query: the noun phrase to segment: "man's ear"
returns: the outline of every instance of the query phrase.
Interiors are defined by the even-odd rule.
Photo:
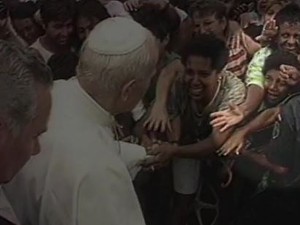
[[[126,102],[133,91],[136,85],[136,80],[134,79],[132,80],[131,80],[123,85],[121,92],[121,97],[124,102]]]

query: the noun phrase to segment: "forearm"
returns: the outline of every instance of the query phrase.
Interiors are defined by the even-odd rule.
[[[169,73],[165,70],[163,70],[158,79],[156,89],[156,94],[155,103],[161,105],[161,106],[165,106],[167,103],[167,101],[170,89],[173,82],[175,78],[176,74],[174,73]]]
[[[215,152],[217,148],[212,138],[208,138],[204,140],[193,144],[187,145],[177,146],[174,152],[174,156],[176,157],[183,158],[199,158],[206,157]]]
[[[179,142],[181,135],[181,121],[179,117],[177,118],[176,118],[171,122],[171,126],[172,130],[170,132],[168,129],[167,133],[168,139],[170,142]]]
[[[245,102],[240,105],[242,111],[243,111],[245,118],[247,118],[254,112],[258,109],[262,102],[264,97],[264,89],[256,85],[250,85],[247,90],[247,95],[245,101]]]
[[[214,129],[211,135],[207,138],[194,144],[182,146],[178,146],[175,150],[174,155],[178,157],[187,158],[199,158],[208,156],[217,151],[225,142],[232,133],[234,129],[230,129],[226,131],[221,133],[216,129]]]
[[[264,111],[244,126],[240,128],[241,131],[245,133],[246,136],[248,136],[271,125],[275,122],[277,117],[279,113],[279,107],[273,107],[275,108],[268,109]]]

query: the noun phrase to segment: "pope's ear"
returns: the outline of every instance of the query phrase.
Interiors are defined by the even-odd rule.
[[[132,80],[131,80],[124,85],[121,91],[121,97],[124,102],[126,102],[129,98],[130,95],[131,97],[131,93],[135,91],[134,90],[136,85],[136,80],[134,79]]]

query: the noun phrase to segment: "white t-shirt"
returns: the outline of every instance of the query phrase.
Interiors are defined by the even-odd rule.
[[[44,48],[42,44],[41,43],[40,38],[38,38],[35,43],[33,43],[30,47],[37,50],[45,61],[47,63],[48,61],[54,53],[51,52]]]

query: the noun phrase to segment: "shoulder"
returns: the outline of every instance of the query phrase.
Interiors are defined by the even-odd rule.
[[[237,21],[231,21],[231,19],[228,23],[229,33],[230,36],[239,35],[241,34],[242,30],[239,24],[240,23],[235,22]]]
[[[300,109],[300,95],[298,94],[290,98],[289,98],[287,102],[281,106],[281,110],[280,115],[282,119],[282,121],[288,124],[294,130],[298,132],[299,130],[300,132],[300,113],[299,115]]]
[[[244,102],[246,95],[246,88],[243,82],[233,74],[232,73],[228,71],[224,71],[223,74],[223,82],[222,86],[223,94],[222,99],[219,105],[218,110],[224,110],[228,109],[230,103],[232,103],[238,105]]]

